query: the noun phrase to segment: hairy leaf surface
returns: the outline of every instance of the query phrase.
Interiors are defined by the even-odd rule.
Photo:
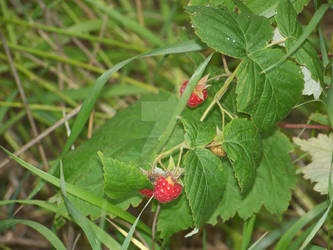
[[[227,154],[228,158],[233,161],[233,167],[238,184],[242,192],[247,192],[251,187],[255,179],[256,169],[259,165],[260,160],[261,156],[261,151],[262,147],[260,138],[259,133],[253,122],[246,119],[242,119],[236,118],[226,125],[223,131],[223,141],[222,146],[224,150]]]
[[[243,195],[238,186],[235,178],[232,173],[232,168],[227,159],[222,162],[223,168],[229,171],[229,177],[226,185],[226,189],[223,198],[214,214],[210,219],[210,223],[216,224],[216,217],[220,216],[223,220],[227,220],[238,213],[241,218],[246,219],[259,211],[263,204],[270,212],[281,216],[288,206],[291,198],[291,189],[295,187],[296,179],[295,173],[289,154],[289,152],[294,148],[286,136],[277,130],[268,132],[264,135],[263,144],[263,155],[260,164],[258,168],[254,185],[248,193]]]
[[[212,213],[213,213],[222,197],[227,177],[224,170],[222,168],[220,159],[208,150],[199,148],[192,151],[190,151],[186,154],[184,163],[185,165],[185,192],[190,205],[191,210],[193,214],[194,224],[198,227],[208,220]]]
[[[273,37],[273,28],[265,17],[262,17],[248,13],[237,14],[226,9],[222,9],[218,8],[201,6],[192,6],[187,8],[191,15],[192,21],[196,30],[197,35],[209,46],[226,55],[237,58],[245,57],[247,55],[252,52],[265,47],[266,43]]]
[[[279,50],[275,49],[265,49],[253,53],[247,58],[244,61],[240,67],[238,74],[238,81],[236,91],[238,95],[237,100],[238,111],[246,113],[251,115],[254,122],[259,129],[268,129],[273,126],[276,122],[286,117],[297,102],[301,94],[304,84],[303,77],[299,68],[292,61],[287,61],[274,69],[264,73],[260,73],[266,68],[272,65],[283,57],[283,53]]]

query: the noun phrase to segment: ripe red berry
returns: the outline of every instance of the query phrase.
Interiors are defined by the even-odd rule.
[[[153,190],[149,189],[143,189],[139,191],[139,192],[149,198],[153,196]]]
[[[208,86],[209,85],[202,84],[198,84],[192,93],[190,97],[187,102],[188,106],[193,107],[195,107],[200,104],[205,100],[207,99],[208,95],[208,93],[206,89]],[[180,89],[180,95],[182,95],[188,83],[188,80],[186,80],[183,84]]]
[[[171,176],[170,176],[166,178],[162,176],[160,177],[159,177],[154,187],[153,195],[158,201],[162,203],[169,202],[175,199],[181,194],[182,190],[182,186],[174,181],[173,180]]]

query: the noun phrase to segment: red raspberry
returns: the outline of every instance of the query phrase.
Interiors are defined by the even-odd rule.
[[[160,177],[159,177],[155,185],[154,186],[154,196],[158,201],[162,203],[169,202],[176,198],[180,195],[182,191],[182,187],[180,184],[173,181],[171,176],[170,176],[166,178],[162,176]]]
[[[208,86],[209,85],[202,84],[198,84],[192,93],[187,103],[189,107],[195,107],[200,104],[205,100],[207,99],[208,95],[208,93],[206,89]],[[180,89],[180,95],[182,95],[188,83],[188,80],[186,80],[183,84]]]
[[[142,189],[144,190],[140,190],[139,192],[149,198],[153,196],[153,190],[149,189]]]

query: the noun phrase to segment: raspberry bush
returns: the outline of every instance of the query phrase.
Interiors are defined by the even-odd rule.
[[[59,204],[59,211],[68,207],[67,201],[80,208],[81,213],[94,219],[99,218],[102,209],[131,223],[146,236],[151,236],[151,229],[142,222],[137,223],[132,215],[125,211],[131,206],[136,207],[149,198],[151,211],[157,211],[156,233],[153,237],[164,248],[173,234],[185,230],[200,230],[207,224],[215,225],[220,220],[225,221],[240,218],[246,230],[259,212],[265,210],[272,216],[282,217],[290,204],[293,190],[296,186],[296,174],[290,154],[296,147],[285,133],[277,125],[291,113],[303,100],[302,94],[314,94],[314,87],[316,83],[316,96],[328,109],[328,116],[323,115],[328,127],[332,122],[332,91],[325,69],[329,65],[321,60],[309,37],[328,8],[329,4],[321,4],[310,23],[304,27],[298,20],[297,16],[308,2],[283,0],[269,6],[263,1],[224,1],[192,0],[184,7],[193,27],[181,36],[184,41],[130,58],[117,64],[103,74],[95,83],[94,95],[86,100],[74,126],[76,130],[69,138],[56,168],[62,165],[64,172],[55,172],[57,177],[65,177],[66,183],[82,188],[96,199],[91,203],[84,192],[74,192],[70,187],[66,196],[62,185],[62,192],[66,202]],[[107,80],[117,71],[136,59],[152,56],[170,55],[185,52],[193,63],[190,68],[191,75],[188,80],[175,83],[176,87],[172,91],[160,90],[156,93],[143,95],[140,99],[101,126],[90,139],[78,146],[74,151],[68,152],[80,132]],[[282,240],[277,249],[284,249],[286,242]],[[194,40],[184,40],[191,35],[196,36]],[[280,35],[280,40],[273,40],[276,34]],[[250,247],[247,241],[243,249]]]

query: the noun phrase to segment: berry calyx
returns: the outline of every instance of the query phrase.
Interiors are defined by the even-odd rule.
[[[182,191],[182,187],[179,183],[175,182],[171,176],[169,176],[166,178],[162,176],[158,178],[154,187],[153,195],[159,202],[164,203],[169,202],[175,199],[180,195]]]
[[[206,100],[208,96],[208,93],[206,89],[209,85],[204,84],[200,84],[200,81],[199,83],[195,88],[187,102],[188,106],[193,107],[195,107],[200,104],[204,102],[204,100]],[[186,80],[182,85],[180,89],[180,95],[182,95],[188,83],[188,80]]]
[[[153,196],[153,190],[149,189],[143,189],[139,191],[139,192],[149,198]]]

